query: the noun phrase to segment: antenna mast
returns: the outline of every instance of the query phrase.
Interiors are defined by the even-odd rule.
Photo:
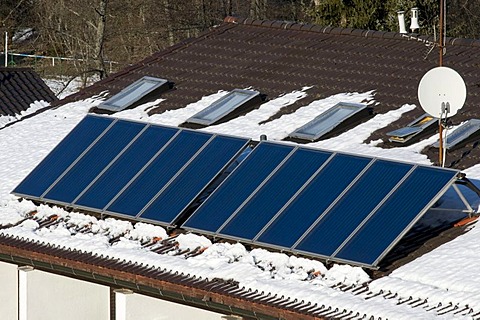
[[[439,26],[439,67],[443,66],[443,51],[444,45],[443,40],[444,26],[443,28],[444,23],[443,19],[444,15],[444,0],[440,0]],[[443,166],[443,130],[442,117],[440,117],[439,120],[439,166]]]

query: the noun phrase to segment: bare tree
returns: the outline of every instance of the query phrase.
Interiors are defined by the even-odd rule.
[[[97,29],[95,45],[95,58],[98,71],[99,69],[100,78],[102,79],[107,75],[107,71],[105,66],[104,55],[104,41],[105,35],[106,19],[108,0],[100,0],[99,8],[100,9],[96,10],[98,17],[96,29]]]

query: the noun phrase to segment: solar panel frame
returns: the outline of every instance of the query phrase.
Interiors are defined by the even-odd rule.
[[[407,178],[415,168],[417,166],[412,166],[408,173],[393,187],[375,207],[350,234],[342,243],[331,255],[327,255],[317,254],[309,251],[298,249],[299,244],[309,235],[323,217],[319,217],[315,222],[298,240],[292,248],[291,248],[293,252],[310,255],[317,257],[322,258],[328,261],[347,262],[346,260],[339,260],[334,257],[338,252],[340,248],[344,246],[360,228],[359,226],[364,224],[390,197]],[[363,266],[369,266],[368,264]],[[375,161],[377,160],[375,157]],[[351,261],[348,263],[352,263]]]
[[[229,177],[235,177],[238,173],[245,166],[249,165],[252,158],[256,156],[257,152],[259,153],[263,151],[260,146],[266,145],[267,147],[275,144],[270,141],[261,141],[245,158],[240,165],[239,165],[230,173]],[[183,224],[182,227],[189,230],[194,231],[198,231],[205,234],[211,235],[215,235],[217,230],[222,226],[223,222],[218,225],[214,230],[201,229],[193,227],[189,227],[187,224],[193,219],[195,219],[191,215]],[[212,197],[217,197],[217,193],[213,192],[197,209],[195,213],[199,212],[200,210],[204,210],[205,204]],[[283,156],[283,158],[274,166],[273,170],[277,167],[279,163],[283,161],[287,154],[291,153],[294,146],[285,144],[280,144],[290,150]],[[228,187],[230,179],[227,178],[217,187],[215,191],[226,186]],[[252,187],[252,191],[245,197],[249,197],[252,193],[258,186],[258,183],[257,185]],[[271,174],[267,174],[259,183],[260,184]],[[231,212],[233,213],[238,207],[238,206]],[[239,204],[243,203],[243,199]]]
[[[455,183],[459,170],[444,168],[439,169],[452,172],[452,177],[448,184],[444,185],[441,189],[422,211],[418,213],[417,218],[409,224],[395,240],[387,248],[376,260],[373,264],[367,264],[352,260],[343,259],[330,255],[329,256],[316,254],[307,251],[299,250],[293,245],[289,248],[259,241],[257,239],[251,240],[240,237],[227,235],[220,232],[222,228],[217,228],[216,232],[207,231],[200,228],[195,228],[191,226],[181,225],[185,229],[220,238],[234,240],[249,244],[256,245],[266,248],[308,256],[320,258],[325,260],[351,264],[372,269],[378,269],[377,265],[411,228],[431,207],[446,191],[451,185]],[[374,162],[380,160],[412,166],[408,172],[413,171],[416,167],[433,168],[430,166],[416,164],[406,161],[401,161],[376,157],[366,156],[345,152],[334,152],[327,150],[312,148],[314,150],[320,150],[333,153],[327,161],[317,170],[320,172],[336,154],[347,155],[366,158],[370,159],[368,166],[363,168],[362,173],[357,175],[354,179],[360,179],[362,176]],[[408,178],[408,174],[406,174],[388,193],[376,207],[382,205],[384,201],[388,200],[390,195],[394,193],[404,180]],[[310,182],[314,177],[312,176],[283,207],[288,207],[297,196]],[[284,145],[289,144],[282,142],[269,142],[280,145]],[[351,189],[354,184],[352,179],[347,189]],[[340,195],[335,201],[336,204],[341,199]],[[230,215],[227,219],[231,219],[234,215]],[[226,219],[222,224],[222,226],[227,223]],[[277,218],[275,217],[271,219],[273,221]],[[191,217],[195,215],[194,211]],[[308,232],[303,233],[308,235]],[[220,185],[217,190],[222,186]],[[285,209],[282,207],[282,211]]]
[[[24,197],[36,200],[41,200],[41,196],[70,165],[84,153],[86,147],[93,145],[98,139],[98,135],[104,133],[113,125],[114,119],[103,117],[97,117],[88,115],[78,123],[58,144],[53,150],[49,152],[31,172],[18,184],[12,192],[12,194],[20,197]],[[55,172],[56,178],[50,180],[39,190],[30,193],[25,193],[26,190],[20,190],[28,186],[29,180],[39,178],[44,178],[45,170],[42,170],[42,177],[34,177],[38,175],[39,169],[46,165],[56,157],[56,153],[62,148],[64,144],[72,145],[77,148],[78,144],[78,140],[76,144],[69,143],[71,139],[75,139],[76,130],[80,130],[80,126],[86,125],[88,121],[92,121],[93,119],[97,120],[99,119],[109,121],[105,126],[101,126],[98,134],[93,130],[88,131],[94,135],[88,139],[84,149],[82,146],[78,151],[76,156],[63,166],[64,168],[56,173]],[[40,184],[36,181],[36,188]],[[58,163],[53,167],[58,168]],[[64,157],[61,158],[65,161]]]
[[[313,186],[317,183],[323,183],[324,175],[332,174],[333,169],[329,167],[338,165],[335,161],[345,161],[348,157],[359,158],[366,161],[365,165],[361,165],[357,168],[350,167],[349,169],[353,169],[352,176],[353,176],[352,180],[344,180],[345,187],[342,189],[335,190],[334,194],[331,195],[332,199],[326,207],[322,210],[321,216],[322,215],[329,211],[343,196],[368,169],[373,164],[374,159],[356,155],[354,156],[341,153],[335,153],[335,155],[330,162],[325,165],[322,169],[318,171],[311,181],[305,187],[291,202],[288,207],[283,208],[257,235],[254,239],[254,243],[278,249],[283,248],[283,249],[292,250],[292,246],[296,243],[296,240],[291,242],[291,245],[286,245],[274,244],[272,240],[268,241],[260,239],[263,237],[268,237],[271,232],[271,227],[277,224],[282,225],[283,221],[280,221],[289,215],[291,216],[293,211],[289,212],[289,210],[294,210],[295,201],[304,201],[303,197],[311,192]],[[298,235],[297,240],[311,227],[311,223],[310,226],[304,226],[304,232],[298,231]],[[316,219],[312,221],[312,223],[316,221]],[[293,233],[291,229],[289,233]]]
[[[346,195],[352,197],[351,191],[355,195],[356,190],[353,189],[363,182],[362,180],[371,172],[369,170],[375,166],[378,162],[384,161],[387,163],[393,163],[395,162],[382,160],[374,157],[366,170],[361,173],[352,184],[333,204],[321,215],[317,219],[310,227],[297,241],[290,249],[293,251],[306,253],[329,260],[336,254],[336,250],[331,254],[321,254],[310,251],[300,249],[299,247],[308,236],[312,234],[320,223],[324,223],[328,215],[338,209],[337,205],[343,205],[338,202],[344,199]],[[360,223],[369,219],[374,212],[381,206],[406,178],[413,170],[416,167],[412,164],[407,171],[393,187],[373,208]],[[347,237],[341,244],[348,240],[358,229],[358,225]]]
[[[168,147],[173,140],[179,135],[182,130],[178,130],[162,148],[160,148],[148,162],[130,179],[127,183],[104,207],[101,211],[103,213],[107,213],[106,209],[114,202],[115,202],[120,195],[137,179],[139,175],[143,173],[144,171],[158,156],[160,154],[164,151],[164,149]]]
[[[222,172],[242,153],[246,146],[250,143],[250,139],[246,139],[236,138],[239,140],[244,140],[243,146],[229,158],[219,170],[216,170],[216,172],[203,187],[200,191],[198,191],[192,199],[185,205],[183,207],[168,223],[166,222],[147,218],[143,216],[148,209],[150,209],[159,198],[161,196],[167,191],[168,191],[172,184],[176,183],[178,180],[177,178],[184,174],[187,170],[191,168],[190,164],[191,165],[198,157],[210,144],[210,142],[215,140],[220,135],[213,135],[211,140],[209,140],[209,143],[204,145],[204,148],[198,152],[198,154],[193,157],[190,162],[183,170],[179,171],[177,175],[174,180],[168,183],[151,201],[136,217],[139,220],[149,222],[155,222],[155,223],[171,227],[176,227],[175,223],[180,218],[182,213],[195,201]],[[226,137],[223,134],[222,137]]]
[[[150,126],[150,124],[148,124],[144,126],[144,127],[123,149],[109,162],[105,168],[101,170],[99,174],[79,193],[71,203],[72,204],[76,203],[77,200],[83,196],[84,193],[90,189],[90,187],[96,183],[101,176],[120,158],[138,139]]]
[[[76,198],[91,182],[89,175],[93,174],[92,180],[98,178],[102,171],[102,162],[105,162],[107,166],[111,165],[114,160],[119,154],[124,152],[131,141],[137,139],[146,125],[143,123],[134,122],[135,128],[129,120],[117,119],[114,124],[103,136],[94,143],[82,157],[77,160],[73,166],[64,172],[61,179],[51,186],[49,191],[41,197],[44,200],[52,203],[65,204],[70,207]],[[83,188],[77,188],[83,184],[85,184]],[[93,173],[98,170],[96,174]]]
[[[185,167],[199,151],[192,150],[192,154],[187,154],[184,150],[180,150],[181,155],[178,148],[174,144],[181,143],[181,139],[185,139],[189,138],[192,143],[198,144],[198,148],[204,148],[207,142],[213,139],[213,135],[208,133],[191,130],[181,130],[174,140],[169,144],[168,149],[166,148],[154,158],[150,165],[143,170],[129,186],[127,189],[123,190],[112,204],[107,207],[104,212],[105,214],[116,215],[132,219],[138,217],[139,213],[141,214],[149,202],[153,200],[150,198],[156,196],[160,190],[155,191],[158,187],[162,189],[172,182],[178,174],[178,170],[183,170]],[[157,161],[165,161],[164,157],[171,157],[175,152],[179,156],[184,157],[185,163],[178,163],[179,167],[176,170],[169,167],[169,171],[165,172],[165,175],[152,180],[152,176],[145,176],[150,169],[159,174],[160,172],[155,163]],[[128,200],[129,194],[136,190],[143,192],[135,199],[144,201],[143,205],[137,201],[138,206]],[[158,179],[164,179],[166,184],[162,186]],[[196,135],[196,141],[192,140],[193,136],[188,137],[188,135]],[[130,203],[131,207],[126,209],[125,203]],[[147,193],[151,194],[151,197],[147,196]],[[134,209],[132,206],[139,207]],[[119,208],[123,208],[122,212]],[[130,210],[130,213],[125,212]],[[142,199],[139,199],[141,195]]]
[[[185,171],[187,167],[191,164],[214,139],[216,135],[212,135],[196,152],[169,180],[151,199],[141,210],[136,216],[136,218],[140,217],[145,211],[146,209],[150,207],[153,202],[175,181],[179,175],[181,175],[183,171]]]
[[[399,184],[390,197],[385,199],[384,203],[375,210],[368,219],[365,219],[363,223],[359,225],[355,233],[352,233],[351,238],[338,248],[334,255],[333,260],[340,262],[353,263],[357,265],[368,267],[376,267],[378,264],[388,253],[405,235],[420,219],[440,198],[455,182],[457,178],[458,171],[452,170],[452,176],[449,181],[440,188],[432,198],[423,207],[415,216],[414,219],[409,219],[410,222],[406,225],[382,252],[371,264],[340,258],[337,256],[349,243],[352,238],[359,234],[360,230],[375,217],[378,211],[382,209],[386,202],[392,199],[392,197],[415,172],[418,168],[435,169],[439,169],[434,167],[422,166],[417,165],[405,179]],[[445,168],[441,168],[445,171]]]
[[[157,126],[148,124],[143,132],[145,135],[148,134],[148,130],[165,129],[172,130],[176,131],[169,137],[167,137],[166,142],[159,149],[155,151],[152,155],[138,170],[130,179],[126,180],[125,185],[120,188],[100,209],[92,205],[85,205],[78,202],[95,187],[97,182],[104,177],[105,174],[109,174],[109,170],[120,163],[116,161],[123,161],[123,156],[118,159],[113,163],[110,164],[108,169],[100,175],[95,178],[95,182],[85,190],[84,189],[83,194],[76,199],[75,200],[72,205],[76,208],[87,210],[92,210],[96,212],[102,213],[107,205],[121,192],[127,187],[140,171],[142,171],[156,156],[159,153],[178,135],[181,130],[177,128],[162,126]],[[138,137],[122,155],[126,155],[133,150],[130,148],[134,148],[136,143],[142,139],[145,139],[143,134]]]
[[[329,152],[300,147],[295,147],[278,166],[249,197],[237,209],[224,223],[217,231],[216,234],[221,234],[221,236],[226,238],[231,237],[231,239],[246,241],[251,241],[252,243],[255,236],[264,228],[260,228],[257,232],[255,232],[253,237],[247,238],[243,236],[235,235],[226,233],[226,228],[229,227],[232,220],[239,218],[245,220],[245,217],[240,218],[239,214],[244,214],[244,210],[245,208],[249,209],[248,205],[252,205],[252,200],[254,201],[265,195],[263,193],[269,193],[265,187],[270,188],[268,185],[272,182],[275,183],[277,178],[292,168],[285,167],[290,165],[290,161],[295,161],[295,157],[301,152],[310,151],[316,153],[315,161],[319,161],[324,158],[322,162],[318,166],[312,167],[313,172],[308,174],[298,188],[296,187],[294,192],[284,202],[282,198],[282,204],[278,210],[267,220],[267,223],[278,215],[278,212],[283,210],[296,196],[315,176],[334,156],[334,152]],[[250,223],[247,228],[251,228],[253,227]],[[240,222],[240,225],[245,224],[245,222]],[[304,166],[308,164],[303,161]],[[298,170],[294,172],[298,174]],[[306,174],[305,172],[301,174]]]
[[[62,180],[65,175],[87,154],[89,150],[91,150],[96,144],[114,125],[118,120],[119,119],[115,119],[93,142],[71,163],[55,181],[48,187],[40,197],[40,200],[45,200],[44,198],[47,193],[61,180]],[[57,203],[64,204],[61,202],[57,202],[53,201],[53,203]]]

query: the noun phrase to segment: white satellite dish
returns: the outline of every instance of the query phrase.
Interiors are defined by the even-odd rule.
[[[446,118],[455,115],[464,105],[466,98],[466,86],[462,77],[453,69],[446,67],[437,67],[428,71],[421,79],[418,88],[418,98],[421,106],[425,112],[436,118]]]

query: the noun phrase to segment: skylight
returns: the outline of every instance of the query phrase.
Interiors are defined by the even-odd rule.
[[[128,86],[98,106],[100,107],[98,108],[116,112],[123,110],[129,107],[149,93],[167,84],[168,80],[146,76],[144,77],[140,79]]]
[[[460,144],[476,133],[480,130],[480,119],[470,119],[459,127],[453,131],[447,136],[446,141],[446,150],[452,149]],[[431,146],[438,148],[440,143],[437,141]]]
[[[289,134],[289,137],[312,141],[316,140],[331,131],[340,124],[357,113],[367,108],[367,105],[341,102],[321,114],[308,123]]]
[[[431,116],[427,114],[425,114],[410,123],[405,127],[386,133],[390,137],[389,140],[391,142],[405,143],[421,133],[438,121],[438,119]]]
[[[219,99],[215,101],[209,106],[188,119],[186,122],[198,124],[207,126],[215,123],[230,114],[256,97],[260,97],[260,92],[252,90],[248,90],[234,89],[226,95]]]

